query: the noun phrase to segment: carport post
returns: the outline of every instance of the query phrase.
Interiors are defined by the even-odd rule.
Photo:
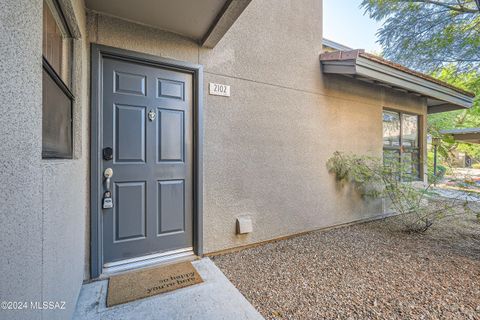
[[[438,146],[440,143],[441,139],[439,138],[433,138],[432,141],[432,143],[434,147],[434,169],[433,173],[436,178],[437,172],[437,150]]]

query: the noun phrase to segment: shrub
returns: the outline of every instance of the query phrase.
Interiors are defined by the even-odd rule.
[[[447,171],[448,170],[446,166],[442,165],[437,165],[437,171],[435,176],[434,173],[433,166],[429,166],[428,169],[428,182],[431,183],[436,183],[440,182],[444,178]]]
[[[447,171],[447,167],[446,167],[442,165],[437,165],[437,172],[436,177],[437,175],[438,179],[443,179]]]
[[[469,212],[476,210],[473,199],[474,194],[459,192],[457,196],[449,198],[441,197],[432,186],[438,177],[431,176],[433,182],[427,185],[420,183],[415,183],[415,172],[411,172],[412,163],[405,162],[401,163],[397,160],[389,161],[374,157],[353,155],[349,155],[336,151],[326,164],[329,171],[335,174],[337,180],[352,183],[357,191],[362,195],[368,197],[381,197],[389,200],[393,209],[401,215],[401,220],[404,224],[405,229],[409,231],[423,232],[430,228],[435,221],[444,217],[455,214],[460,207]],[[447,171],[442,169],[443,174]]]

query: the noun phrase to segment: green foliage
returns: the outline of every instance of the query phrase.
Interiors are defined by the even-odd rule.
[[[443,178],[445,175],[447,171],[447,167],[446,167],[442,165],[437,165],[437,175],[438,179],[443,179]]]
[[[327,167],[330,172],[335,172],[337,180],[352,182],[357,191],[364,196],[370,196],[374,197],[382,195],[382,188],[381,177],[379,174],[382,170],[383,165],[379,162],[377,158],[368,156],[358,157],[354,155],[347,155],[336,151],[333,156],[327,162]]]
[[[436,128],[442,127],[443,128],[448,128],[452,127],[459,128],[480,127],[480,95],[477,95],[470,109],[444,113],[435,114],[430,117],[430,124]],[[475,93],[480,93],[480,76],[477,71],[472,71],[465,73],[459,73],[459,70],[454,65],[450,65],[437,72],[433,73],[433,76],[441,80],[468,91]]]
[[[470,109],[457,111],[433,114],[428,116],[428,133],[433,137],[438,137],[442,138],[442,143],[439,147],[438,151],[441,157],[447,161],[451,160],[454,150],[464,152],[475,159],[480,159],[480,145],[477,145],[455,142],[452,137],[440,135],[440,131],[446,129],[471,128],[480,127],[480,94],[477,95]],[[451,84],[472,92],[480,93],[480,77],[473,71],[459,75],[455,66],[451,65],[434,74],[438,78]]]
[[[447,173],[447,167],[443,165],[437,163],[437,170],[436,175],[434,175],[434,171],[433,160],[430,162],[429,160],[428,169],[428,182],[431,183],[435,183],[439,182],[444,178],[446,173]]]
[[[459,196],[453,199],[441,198],[432,188],[432,184],[425,185],[414,178],[416,174],[410,172],[413,164],[394,161],[386,162],[380,158],[347,154],[336,151],[326,164],[328,170],[333,173],[338,181],[351,183],[360,194],[366,197],[379,197],[389,200],[393,209],[400,214],[405,227],[409,231],[424,232],[437,220],[455,212],[458,206],[469,209],[470,198]],[[429,177],[435,182],[438,177]],[[442,168],[443,175],[447,168]]]
[[[361,5],[369,16],[378,21],[382,21],[383,25],[378,34],[380,43],[384,49],[383,55],[387,58],[415,69],[426,72],[430,72],[439,79],[456,86],[477,94],[471,109],[435,114],[428,117],[428,133],[434,137],[441,137],[440,130],[462,128],[480,127],[480,10],[474,0],[363,0]],[[450,137],[443,137],[443,142],[438,151],[441,158],[447,161],[452,160],[454,151],[460,151],[480,160],[480,146],[456,142]]]
[[[444,178],[448,171],[449,174],[453,173],[452,172],[452,167],[448,164],[449,163],[441,160],[443,160],[441,156],[437,155],[437,172],[435,176],[434,173],[434,153],[431,149],[427,154],[427,165],[428,173],[427,171],[428,181],[430,183],[440,183]]]
[[[383,48],[385,57],[418,70],[429,72],[437,70],[453,62],[461,73],[473,71],[479,74],[480,50],[480,12],[474,0],[363,0],[361,6],[371,18],[384,23],[378,33],[379,41]]]

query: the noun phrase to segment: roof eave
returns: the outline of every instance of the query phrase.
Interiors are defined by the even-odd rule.
[[[480,128],[467,128],[465,129],[464,129],[441,130],[440,133],[444,135],[448,135],[452,137],[456,140],[461,142],[468,143],[480,144]]]
[[[99,14],[171,33],[193,41],[206,48],[214,48],[236,22],[252,0],[185,0],[181,1],[161,0],[139,0],[135,1],[121,0],[84,0],[86,9]],[[79,38],[79,33],[72,29],[72,34],[75,38]],[[72,0],[58,0],[62,3],[70,3]],[[65,5],[66,10],[72,5]],[[70,7],[67,13],[72,11]]]
[[[428,105],[428,113],[444,112],[461,109],[470,108],[473,102],[473,98],[452,89],[411,74],[377,62],[358,55],[353,55],[351,59],[339,60],[321,60],[322,70],[325,73],[349,75],[362,80],[380,85],[402,90],[431,98],[432,101],[436,101],[435,104]]]
[[[214,48],[218,42],[219,42],[234,23],[239,17],[249,4],[250,4],[251,0],[228,0],[225,5],[212,24],[207,32],[201,40],[200,45],[207,48]]]

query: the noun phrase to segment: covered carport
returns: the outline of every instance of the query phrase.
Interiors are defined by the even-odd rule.
[[[463,128],[459,129],[441,130],[440,134],[452,137],[454,141],[463,143],[474,144],[480,144],[480,128]],[[465,160],[465,166],[470,167],[472,159],[466,155]]]
[[[462,128],[464,129],[459,129],[443,130],[439,132],[443,135],[447,135],[452,136],[455,141],[466,143],[480,144],[480,128]]]

